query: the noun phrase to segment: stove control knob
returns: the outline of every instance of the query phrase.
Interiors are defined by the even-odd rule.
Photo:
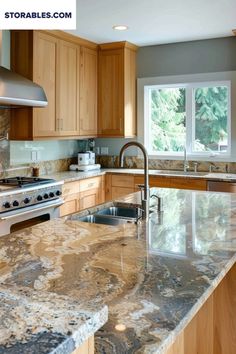
[[[19,206],[19,202],[16,200],[14,201],[13,202],[13,206],[15,207]]]
[[[49,195],[49,197],[53,198],[55,195],[53,192],[50,192]]]
[[[24,200],[24,204],[28,204],[30,202],[30,198],[28,197],[27,196]]]
[[[11,205],[9,202],[5,202],[3,206],[8,209],[9,207],[10,209]]]
[[[48,199],[49,196],[46,192],[44,195],[44,199]]]
[[[56,193],[57,196],[59,196],[63,193],[59,190],[57,190]]]
[[[43,197],[40,195],[37,196],[37,201],[42,201]]]

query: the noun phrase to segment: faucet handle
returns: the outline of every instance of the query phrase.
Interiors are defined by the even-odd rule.
[[[157,205],[157,210],[158,212],[162,212],[163,210],[163,198],[162,198],[159,196],[155,194],[154,194],[149,198],[153,198],[153,197],[157,199],[157,203],[156,207]]]
[[[145,199],[144,198],[144,191],[145,185],[143,184],[139,184],[137,185],[140,190],[141,194],[141,200]]]

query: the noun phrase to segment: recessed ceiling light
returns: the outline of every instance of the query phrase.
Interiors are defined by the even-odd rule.
[[[124,25],[114,25],[112,28],[115,30],[123,31],[128,29],[128,26]]]

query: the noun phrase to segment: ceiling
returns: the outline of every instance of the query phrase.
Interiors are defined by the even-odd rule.
[[[77,30],[68,32],[98,43],[127,40],[140,46],[159,44],[163,44],[186,41],[231,36],[233,28],[236,28],[236,0],[145,0],[77,0]],[[112,25],[125,24],[129,26],[128,30],[123,32],[113,30]]]

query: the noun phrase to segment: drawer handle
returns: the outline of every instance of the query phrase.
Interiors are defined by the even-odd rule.
[[[89,183],[88,186],[89,188],[93,186],[95,184],[93,183]]]

